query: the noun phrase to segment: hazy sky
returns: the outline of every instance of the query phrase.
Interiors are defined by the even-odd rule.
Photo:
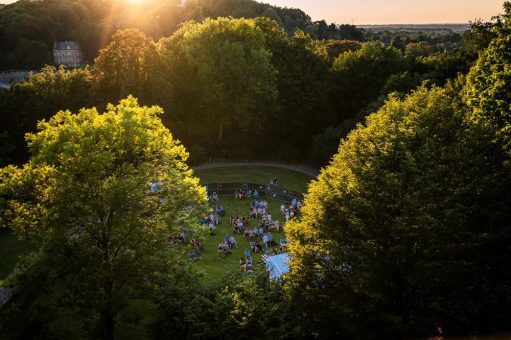
[[[296,7],[300,8],[310,15],[315,20],[325,19],[330,22],[347,23],[364,24],[409,23],[465,23],[479,17],[486,20],[501,12],[504,0],[265,0],[265,2],[281,6]]]
[[[368,24],[403,23],[464,23],[479,18],[487,20],[501,11],[504,0],[262,0],[265,2],[281,6],[295,7],[300,8],[310,15],[315,20],[325,19],[329,22],[344,23]],[[11,3],[16,0],[0,0],[0,3]]]

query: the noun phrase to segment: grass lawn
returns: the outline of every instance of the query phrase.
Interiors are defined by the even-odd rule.
[[[202,169],[194,170],[194,174],[201,179],[203,185],[211,183],[242,183],[269,184],[271,178],[278,178],[278,186],[284,188],[304,193],[306,192],[308,184],[313,178],[306,174],[292,170],[273,167],[258,167],[244,166],[242,167],[231,167],[207,169]]]
[[[204,281],[220,280],[227,272],[241,270],[239,266],[239,260],[243,255],[244,249],[250,249],[250,243],[241,235],[234,235],[238,245],[229,256],[223,259],[219,257],[217,247],[226,235],[233,234],[232,228],[229,223],[229,217],[238,213],[244,216],[248,215],[249,200],[237,201],[232,198],[222,198],[221,202],[226,212],[226,216],[222,218],[216,230],[216,235],[206,237],[202,244],[204,248],[201,254],[201,258],[195,262],[196,267],[203,276]],[[194,170],[195,176],[199,177],[203,185],[211,183],[233,183],[242,182],[260,184],[268,184],[270,179],[277,178],[279,187],[290,189],[305,193],[308,185],[313,178],[303,173],[293,170],[271,167],[241,166],[243,167],[232,167],[205,169]],[[281,201],[270,199],[268,209],[274,220],[286,221],[280,212]],[[254,262],[253,269],[259,270],[258,262],[262,254],[252,254]],[[272,233],[274,239],[277,243],[283,235],[282,233]],[[257,226],[258,220],[253,220],[250,227],[253,228]]]
[[[225,216],[220,218],[220,222],[213,236],[208,236],[202,241],[203,248],[200,259],[196,260],[195,264],[196,268],[202,276],[205,281],[215,281],[220,279],[228,272],[241,270],[239,263],[240,257],[244,257],[244,249],[250,249],[249,241],[245,239],[243,235],[234,234],[229,223],[229,216],[237,214],[247,216],[250,200],[237,201],[232,198],[224,198],[220,200],[226,212]],[[229,234],[233,235],[237,242],[237,248],[233,249],[232,254],[222,259],[218,254],[217,245]],[[281,201],[268,200],[268,210],[271,214],[273,219],[283,222],[285,219],[280,212],[280,207]],[[261,253],[256,254],[251,252],[254,262],[253,269],[257,270],[261,267],[257,264],[261,257]],[[278,243],[283,233],[272,232],[273,239]],[[256,228],[259,220],[253,220],[249,228]]]
[[[219,279],[229,271],[239,270],[239,260],[243,255],[244,249],[249,248],[249,242],[241,235],[235,235],[239,247],[233,250],[233,254],[222,260],[218,255],[217,247],[221,240],[228,234],[232,234],[232,229],[229,223],[229,216],[238,213],[248,216],[248,207],[251,201],[236,201],[230,198],[225,198],[221,201],[226,211],[226,216],[222,218],[221,222],[217,227],[216,236],[207,236],[203,242],[204,249],[201,255],[201,259],[196,261],[196,268],[202,273],[204,280],[214,280]],[[277,177],[279,181],[279,187],[305,192],[308,184],[313,179],[309,176],[297,171],[272,167],[230,167],[226,168],[204,169],[194,171],[195,175],[200,178],[202,184],[217,182],[223,183],[238,182],[247,182],[259,184],[268,184],[270,179]],[[6,230],[0,230],[0,280],[8,276],[14,268],[19,256],[27,253],[33,249],[30,243],[25,241],[19,241],[16,237]],[[280,201],[269,200],[269,210],[274,219],[284,220],[280,212]],[[254,261],[254,269],[258,268],[257,263],[260,259],[260,254],[252,254]],[[274,233],[274,239],[277,243],[282,235],[282,233]],[[258,221],[252,221],[251,227],[257,226]]]
[[[34,248],[32,246],[28,241],[20,241],[12,234],[6,230],[0,230],[0,280],[5,279],[11,272],[14,268],[19,256],[27,253]]]

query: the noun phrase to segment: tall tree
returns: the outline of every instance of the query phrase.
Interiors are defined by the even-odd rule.
[[[158,75],[160,71],[158,53],[157,55],[156,46],[154,42],[137,29],[127,29],[116,32],[109,45],[101,51],[94,64],[95,78],[95,82],[92,89],[94,97],[105,102],[116,101],[128,95],[134,95],[140,98],[143,102],[152,101],[161,94],[170,91],[169,87],[158,81],[160,79]],[[165,98],[161,95],[159,99]]]
[[[282,33],[277,25],[270,22],[265,18],[257,18],[257,24],[266,36],[266,46],[272,53],[271,61],[278,73],[277,80],[278,95],[275,104],[275,110],[272,110],[271,124],[268,128],[269,133],[263,144],[266,150],[271,150],[279,159],[303,159],[303,151],[309,146],[313,135],[319,132],[332,121],[332,107],[330,98],[332,85],[332,79],[327,62],[316,52],[315,45],[312,39],[302,31],[297,31],[291,38]]]
[[[400,51],[392,47],[386,47],[379,43],[372,42],[363,45],[359,50],[346,52],[339,55],[334,62],[333,67],[337,81],[337,102],[338,114],[343,118],[350,118],[357,114],[370,103],[374,101],[380,94],[384,86],[391,75],[401,73],[405,67],[405,61]]]
[[[160,54],[174,87],[173,108],[176,115],[188,125],[188,129],[195,138],[205,139],[213,137],[211,127],[216,126],[216,140],[221,141],[224,137],[224,132],[232,126],[248,131],[257,131],[267,119],[267,112],[276,95],[275,82],[276,73],[270,61],[271,54],[265,47],[265,37],[252,20],[220,18],[216,20],[208,19],[199,24],[191,22],[184,25],[171,37],[160,41]]]
[[[444,334],[464,334],[476,331],[489,331],[509,324],[511,317],[507,307],[511,301],[507,292],[511,286],[511,253],[508,244],[511,233],[510,197],[507,193],[511,184],[507,170],[502,166],[503,152],[492,141],[485,129],[471,123],[455,95],[456,91],[422,87],[403,101],[392,97],[380,111],[369,116],[365,127],[360,126],[342,142],[337,155],[311,186],[306,197],[302,220],[286,225],[286,233],[290,237],[291,269],[287,286],[297,309],[304,315],[303,322],[310,332],[324,338],[390,338],[433,335],[436,326],[443,328]]]
[[[509,66],[511,62],[511,3],[507,1],[504,5],[505,14],[502,17],[503,22],[495,27],[496,38],[492,40],[488,47],[481,55],[475,66],[470,72],[467,77],[467,85],[465,89],[466,95],[465,97],[468,104],[474,111],[473,118],[479,122],[495,129],[497,139],[511,155],[511,71]]]
[[[190,233],[199,230],[198,221],[205,199],[205,192],[186,165],[187,154],[184,148],[161,123],[158,117],[163,111],[158,107],[140,107],[135,98],[129,97],[116,106],[109,105],[106,112],[102,114],[93,109],[83,109],[76,114],[63,110],[49,120],[39,123],[39,132],[27,136],[32,156],[29,162],[21,168],[8,167],[1,170],[0,193],[2,208],[2,221],[19,235],[35,242],[39,248],[38,255],[21,267],[9,283],[19,296],[3,310],[0,319],[0,332],[16,338],[25,338],[29,333],[45,334],[48,325],[43,323],[32,329],[15,325],[33,324],[36,316],[19,314],[15,311],[33,308],[40,310],[51,322],[59,321],[61,313],[78,314],[78,327],[99,338],[112,339],[116,314],[135,298],[145,298],[164,281],[180,258],[180,250],[169,245],[168,238],[182,228],[187,228]],[[28,277],[33,279],[34,287],[25,284]],[[46,297],[49,302],[40,306],[41,296]]]

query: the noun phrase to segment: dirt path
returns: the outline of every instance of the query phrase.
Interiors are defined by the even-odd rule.
[[[286,164],[280,163],[263,162],[245,163],[239,162],[241,163],[206,163],[191,167],[196,170],[201,169],[210,169],[214,168],[235,167],[241,167],[245,166],[250,167],[258,166],[263,167],[274,167],[288,169],[304,173],[310,176],[315,177],[319,174],[319,170],[311,166]]]

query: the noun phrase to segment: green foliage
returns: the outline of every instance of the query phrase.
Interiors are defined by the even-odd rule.
[[[89,94],[93,79],[91,73],[88,68],[82,69],[67,70],[63,67],[58,68],[47,66],[38,73],[31,74],[27,80],[14,84],[9,91],[0,91],[0,123],[9,133],[9,139],[8,144],[12,145],[9,151],[8,158],[16,162],[24,162],[27,157],[27,151],[25,146],[24,135],[28,132],[35,132],[38,120],[47,119],[57,111],[63,109],[76,110],[90,104],[91,100]]]
[[[36,40],[29,40],[21,39],[15,46],[10,55],[6,56],[5,65],[7,67],[26,69],[38,69],[42,68],[46,65],[51,65],[53,62],[53,56],[49,49],[43,42]]]
[[[275,81],[276,73],[270,62],[271,54],[265,48],[265,37],[252,20],[220,18],[216,20],[207,19],[201,24],[190,22],[185,24],[171,37],[160,41],[160,54],[167,73],[172,80],[174,88],[172,115],[189,127],[186,132],[192,137],[187,140],[215,139],[211,132],[211,126],[216,127],[216,139],[221,141],[228,130],[235,124],[236,128],[254,132],[260,131],[268,120],[268,109],[276,94]]]
[[[9,306],[5,318],[0,319],[0,329],[15,334],[17,328],[11,328],[12,317],[28,324],[35,322],[39,324],[31,331],[38,335],[53,331],[46,325],[59,320],[61,311],[77,315],[80,329],[104,338],[112,338],[115,316],[136,298],[142,298],[161,284],[172,267],[177,265],[181,255],[181,249],[169,246],[168,237],[182,228],[187,228],[191,234],[200,231],[197,220],[203,212],[205,192],[186,165],[187,153],[157,118],[163,111],[158,107],[140,107],[134,97],[128,97],[117,106],[109,105],[102,115],[94,109],[82,109],[76,114],[62,110],[49,120],[39,123],[39,132],[27,136],[32,157],[22,168],[8,167],[1,170],[0,195],[2,199],[2,222],[22,237],[29,238],[38,244],[40,251],[28,264],[19,266],[17,274],[7,283],[22,297]],[[33,315],[18,315],[16,309],[33,308],[42,312],[46,321],[40,323]],[[25,283],[31,276],[42,288],[41,292]],[[34,295],[41,299],[37,308],[29,297]],[[45,296],[52,297],[47,304]],[[158,188],[150,189],[155,182]]]
[[[414,43],[409,43],[405,48],[405,52],[407,56],[420,57],[426,57],[432,55],[435,51],[433,47],[427,42],[425,41],[420,41],[422,42]]]
[[[222,282],[206,287],[201,287],[195,284],[190,284],[187,288],[172,286],[170,291],[165,291],[161,301],[160,318],[154,328],[154,337],[175,339],[192,338],[252,339],[285,338],[296,338],[300,336],[291,312],[280,283],[269,281],[267,275],[253,275],[233,274],[225,278]]]
[[[129,95],[135,95],[144,102],[154,102],[155,97],[160,101],[164,100],[170,88],[169,84],[165,83],[159,75],[161,71],[161,67],[155,44],[152,40],[136,29],[117,30],[108,46],[100,51],[99,55],[94,64],[95,77],[92,92],[93,97],[97,100],[104,103],[119,100]]]
[[[331,65],[339,55],[346,52],[357,51],[362,47],[362,43],[357,41],[349,40],[331,40],[320,40],[315,43],[315,49],[316,54],[321,55]]]
[[[352,118],[361,110],[378,96],[391,75],[400,73],[405,69],[406,65],[405,60],[400,51],[392,47],[386,47],[379,43],[368,43],[363,45],[361,49],[344,53],[338,56],[333,65],[333,70],[335,71],[337,92],[338,107],[343,111],[337,113],[344,118]]]
[[[290,38],[278,31],[278,27],[269,25],[262,20],[258,20],[257,25],[262,29],[266,36],[266,44],[268,49],[272,54],[272,63],[277,71],[277,87],[278,95],[272,111],[271,122],[267,130],[267,137],[260,139],[258,149],[262,146],[263,153],[267,150],[272,150],[278,159],[288,160],[304,158],[302,150],[307,149],[314,134],[319,133],[324,126],[329,124],[333,118],[333,110],[330,99],[331,94],[332,80],[328,65],[324,59],[316,53],[313,40],[302,31],[298,31]]]
[[[42,67],[46,63],[51,64],[52,60],[51,51],[54,41],[75,40],[80,40],[80,30],[93,20],[87,5],[88,1],[65,0],[59,1],[28,1],[24,0],[4,7],[0,9],[0,50],[5,51],[6,55],[0,62],[0,68],[35,69]]]
[[[385,338],[429,336],[438,323],[446,334],[497,329],[509,323],[511,316],[508,312],[510,283],[509,248],[506,244],[510,236],[509,190],[510,184],[508,172],[502,165],[503,154],[493,142],[487,130],[466,120],[465,111],[453,91],[436,88],[428,90],[423,86],[403,101],[393,97],[376,113],[368,117],[366,126],[359,126],[341,144],[338,154],[309,189],[301,220],[287,225],[286,232],[291,241],[292,270],[287,279],[287,289],[298,312],[309,316],[302,323],[312,333],[324,338]]]
[[[179,0],[151,0],[137,6],[126,0],[99,1],[95,0],[55,0],[35,1],[23,0],[0,8],[0,50],[4,56],[0,60],[0,68],[7,69],[12,68],[16,69],[28,67],[36,70],[46,63],[50,64],[52,59],[50,53],[54,41],[74,40],[80,43],[86,59],[90,62],[96,58],[100,49],[104,48],[119,28],[137,28],[153,39],[159,39],[173,34],[181,24],[189,20],[201,21],[207,18],[229,17],[242,18],[268,17],[277,21],[288,34],[292,34],[298,29],[304,30],[309,26],[318,26],[319,39],[353,39],[360,40],[364,37],[362,31],[351,25],[327,25],[324,21],[312,22],[311,18],[300,9],[277,7],[251,0],[194,0],[186,1],[183,7],[178,6]]]
[[[505,11],[502,24],[496,28],[497,37],[490,43],[488,48],[482,53],[479,59],[468,75],[465,91],[466,102],[473,110],[473,119],[480,123],[495,129],[496,137],[506,150],[511,154],[511,111],[510,107],[511,89],[511,72],[509,68],[511,61],[511,3],[505,3]]]
[[[463,38],[466,48],[467,52],[477,57],[478,54],[486,49],[492,40],[497,37],[496,33],[494,29],[497,25],[501,25],[502,23],[500,20],[495,23],[493,22],[484,22],[481,20],[475,20],[477,21],[471,22],[470,29],[464,33]]]
[[[267,8],[261,15],[261,17],[265,17],[275,21],[276,23],[280,25],[282,24],[282,20],[281,19],[273,8]]]
[[[470,58],[462,51],[456,51],[450,52],[441,53],[423,58],[419,58],[418,63],[425,68],[426,74],[422,77],[429,80],[437,85],[442,86],[450,79],[451,80],[455,79],[460,74],[467,74],[472,64]]]

